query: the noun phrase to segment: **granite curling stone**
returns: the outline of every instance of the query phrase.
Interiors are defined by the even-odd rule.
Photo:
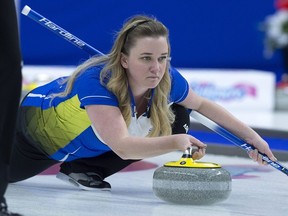
[[[221,167],[220,164],[204,162],[195,162],[192,158],[191,149],[187,149],[180,160],[175,162],[169,162],[156,169],[153,175],[153,193],[159,198],[165,201],[172,203],[190,205],[208,205],[223,201],[228,198],[231,192],[231,176],[229,172]]]

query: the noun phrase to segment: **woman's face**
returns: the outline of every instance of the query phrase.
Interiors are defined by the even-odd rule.
[[[135,45],[130,50],[129,56],[122,53],[121,61],[121,65],[125,68],[127,73],[129,84],[132,90],[137,91],[147,91],[147,89],[154,88],[158,85],[162,78],[164,74],[170,57],[168,55],[168,46],[167,41],[165,37],[145,37],[137,39]]]

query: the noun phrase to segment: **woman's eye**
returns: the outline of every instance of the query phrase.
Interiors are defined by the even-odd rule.
[[[171,58],[167,56],[163,56],[161,57],[157,60],[161,63],[165,62],[170,60]]]
[[[151,57],[147,56],[146,57],[142,57],[143,60],[146,61],[151,61]]]
[[[157,61],[160,63],[164,63],[168,61],[170,61],[171,57],[166,56],[162,56],[158,58],[157,57]],[[152,62],[153,60],[153,62],[156,60],[149,56],[144,56],[140,58],[142,59],[141,60],[145,61],[146,62]]]
[[[160,57],[158,61],[160,62],[160,63],[165,61],[166,60],[166,56],[162,56],[164,57]]]

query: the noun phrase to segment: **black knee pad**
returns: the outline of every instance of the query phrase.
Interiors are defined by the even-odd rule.
[[[184,107],[180,105],[176,104],[172,104],[171,107],[175,115],[175,120],[172,126],[172,134],[176,134],[187,133],[190,127],[190,119],[189,110],[188,110]]]

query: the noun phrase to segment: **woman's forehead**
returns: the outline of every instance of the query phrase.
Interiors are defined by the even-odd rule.
[[[166,52],[168,52],[168,43],[166,37],[161,36],[159,37],[146,37],[138,38],[135,42],[134,46],[131,48],[131,52],[133,50],[137,52],[148,52],[146,53],[153,52],[153,53],[156,51],[161,53]]]

